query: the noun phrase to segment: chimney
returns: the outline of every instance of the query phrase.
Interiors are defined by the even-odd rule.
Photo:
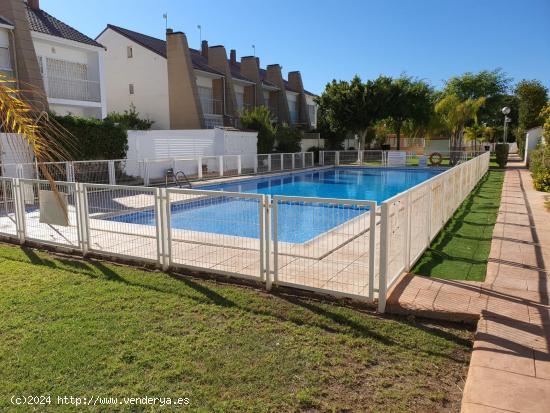
[[[208,58],[208,42],[207,40],[203,40],[201,43],[201,55],[206,58]]]
[[[39,0],[27,0],[27,3],[30,8],[34,10],[39,10],[40,8]]]
[[[166,34],[171,34],[173,33],[173,29],[171,28],[167,28],[166,30]]]
[[[230,52],[230,62],[232,65],[236,64],[236,51],[235,49],[231,49]]]

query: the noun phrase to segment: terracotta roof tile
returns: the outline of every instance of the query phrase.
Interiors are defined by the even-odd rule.
[[[61,21],[57,19],[41,9],[33,9],[27,6],[26,8],[30,29],[33,31],[42,33],[90,45],[98,47],[103,47],[102,45],[87,36]]]

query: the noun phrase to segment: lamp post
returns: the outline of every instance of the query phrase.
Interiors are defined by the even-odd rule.
[[[512,122],[511,121],[511,118],[506,115],[509,115],[511,111],[512,110],[508,107],[503,107],[502,110],[501,110],[504,116],[504,126],[503,139],[504,143],[507,143],[508,123]]]

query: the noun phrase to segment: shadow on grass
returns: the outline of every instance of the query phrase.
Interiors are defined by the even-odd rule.
[[[443,276],[458,279],[467,279],[468,271],[464,272],[464,268],[456,269],[456,274],[446,273],[453,270],[453,263],[469,264],[473,266],[487,263],[493,229],[496,222],[503,179],[503,172],[491,171],[486,174],[444,227],[412,270],[412,273],[427,276]],[[487,256],[480,257],[479,245],[483,243],[487,244]],[[438,274],[437,270],[443,263],[452,263],[447,268],[444,274]],[[464,256],[469,252],[471,256]]]
[[[394,316],[379,316],[368,310],[356,308],[351,309],[344,305],[324,303],[318,299],[292,294],[276,292],[269,297],[262,292],[249,290],[236,286],[209,285],[209,282],[180,276],[171,276],[178,284],[159,284],[154,273],[146,274],[145,278],[122,275],[117,270],[99,261],[83,261],[60,258],[50,259],[40,256],[31,248],[20,248],[32,264],[96,279],[101,279],[124,284],[125,286],[147,290],[164,294],[174,295],[185,300],[190,300],[199,305],[213,305],[220,307],[220,311],[236,310],[258,316],[274,318],[282,322],[288,322],[301,326],[305,325],[319,329],[329,334],[342,334],[354,337],[373,340],[385,346],[391,347],[396,346],[408,351],[415,351],[456,361],[463,361],[457,356],[441,351],[415,346],[401,341],[398,329],[394,333],[383,327],[379,332],[377,325],[372,323],[374,318],[390,321],[415,328],[461,346],[470,347],[470,341],[443,328],[452,324],[429,321],[429,324],[420,320],[409,320]],[[268,303],[240,296],[244,290],[263,300],[279,300]],[[298,307],[309,312],[311,316],[296,311],[293,307]],[[27,262],[15,257],[4,257],[12,261]]]

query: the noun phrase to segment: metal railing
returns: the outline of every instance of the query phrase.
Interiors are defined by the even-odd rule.
[[[154,263],[164,270],[177,267],[252,279],[265,284],[268,290],[274,285],[283,285],[371,302],[378,298],[378,310],[384,312],[387,291],[403,272],[411,268],[452,215],[488,170],[489,152],[458,165],[377,205],[375,201],[252,194],[204,190],[83,183],[62,181],[57,183],[57,196],[48,180],[0,177],[0,235],[20,243],[30,241],[42,245],[52,245],[87,254],[91,252],[109,257],[129,258],[141,262]],[[297,161],[296,153],[290,159]],[[272,155],[262,155],[269,160]]]
[[[73,100],[96,102],[100,102],[101,100],[100,82],[93,80],[79,80],[48,76],[43,78],[46,91],[48,97],[53,98]]]
[[[300,152],[298,153],[288,153],[236,155],[214,155],[179,157],[163,159],[137,160],[126,159],[122,160],[104,160],[82,161],[52,162],[40,164],[34,163],[0,164],[0,175],[6,177],[36,179],[47,179],[39,165],[47,170],[53,179],[57,181],[108,184],[138,185],[153,186],[165,184],[166,171],[171,170],[175,172],[183,171],[190,180],[197,180],[272,172],[296,170],[314,167],[314,152]]]

